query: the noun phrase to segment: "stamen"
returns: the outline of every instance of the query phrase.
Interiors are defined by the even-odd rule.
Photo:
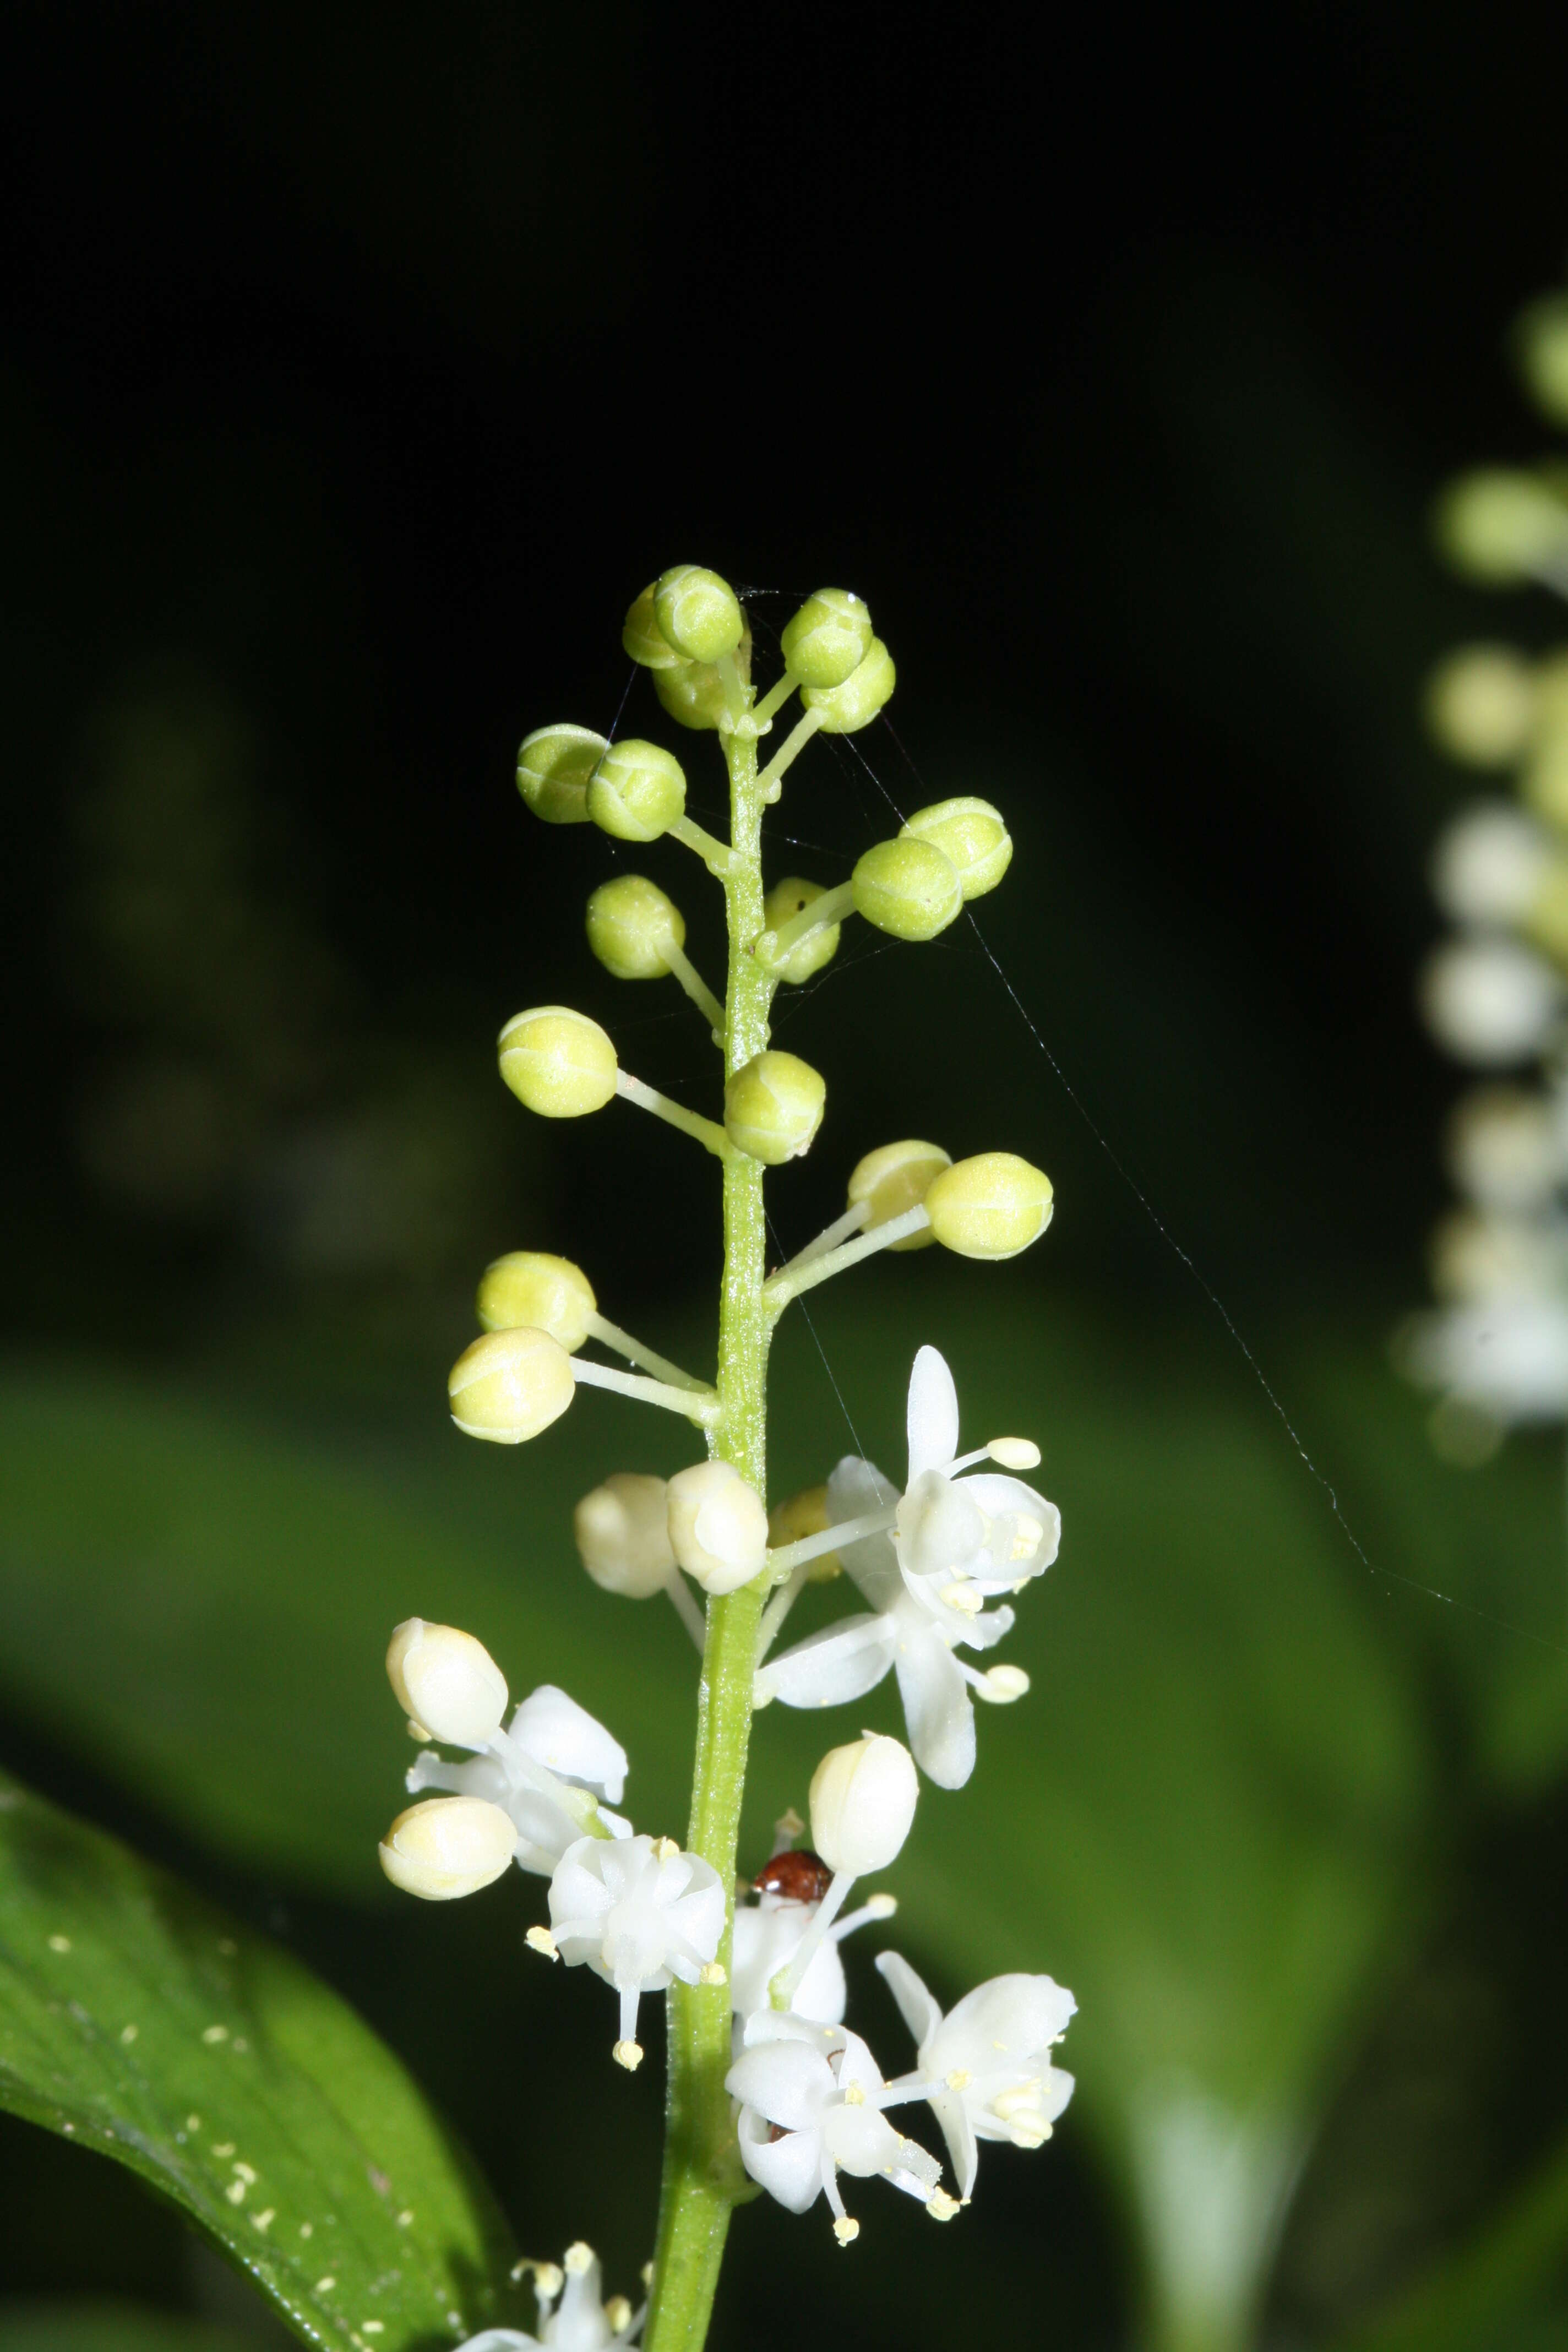
[[[997,1437],[990,1441],[986,1450],[990,1457],[1003,1467],[1011,1470],[1026,1470],[1037,1467],[1042,1458],[1039,1446],[1032,1441],[1017,1437]]]
[[[689,1373],[595,1311],[588,1316],[588,1334],[645,1371],[671,1385],[709,1396],[716,1393],[710,1384]]]
[[[925,2204],[925,2210],[934,2220],[946,2222],[955,2217],[962,2210],[961,2202],[939,2187],[931,2192]]]
[[[722,1126],[684,1108],[621,1068],[616,1075],[616,1092],[626,1099],[648,1111],[681,1131],[693,1137],[721,1160],[727,1156],[730,1149]]]
[[[763,1296],[771,1316],[775,1319],[795,1297],[896,1243],[930,1226],[930,1218],[924,1204],[918,1204],[907,1212],[873,1228],[870,1232],[807,1261],[805,1265],[783,1268],[763,1284]]]
[[[527,1931],[525,1941],[528,1947],[552,1961],[559,1960],[560,1954],[558,1947],[551,1931],[543,1927],[536,1926]]]
[[[827,1940],[837,1944],[863,1925],[885,1920],[894,1916],[898,1908],[898,1899],[889,1894],[882,1893],[871,1896],[866,1904],[836,1923],[828,1932]]]
[[[716,1395],[700,1395],[690,1390],[626,1372],[578,1357],[569,1359],[573,1376],[576,1382],[604,1388],[680,1413],[707,1430],[715,1426],[720,1410]]]
[[[785,1967],[775,1974],[769,1985],[770,2007],[788,2010],[812,1960],[855,1882],[853,1874],[836,1872],[812,1921]]]
[[[786,1571],[840,1547],[889,1529],[895,1524],[897,1507],[891,1505],[802,1538],[768,1552],[768,1562],[775,1572]]]
[[[777,788],[788,768],[821,726],[823,715],[817,709],[805,711],[773,759],[758,776],[757,786],[764,800],[770,802],[777,799]]]

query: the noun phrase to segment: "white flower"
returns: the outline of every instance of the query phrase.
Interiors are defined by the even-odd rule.
[[[581,2242],[567,2249],[561,2269],[552,2263],[532,2263],[539,2312],[538,2336],[503,2327],[487,2329],[456,2348],[456,2352],[612,2352],[612,2347],[630,2347],[646,2317],[646,2306],[634,2312],[625,2296],[602,2300],[600,2264],[592,2249]]]
[[[1041,2146],[1072,2095],[1075,2078],[1052,2065],[1049,2053],[1077,2010],[1074,1997],[1048,1977],[1012,1973],[987,1981],[965,1996],[946,2017],[916,1972],[896,1953],[883,1952],[877,1962],[917,2043],[917,2073],[888,2086],[900,2098],[921,2096],[931,2105],[948,2147],[961,2200],[969,2201],[976,2177],[979,2139],[1005,2140],[1025,2148]]]
[[[975,1743],[971,1688],[991,1702],[1016,1698],[1028,1685],[1017,1669],[983,1674],[953,1655],[958,1645],[988,1650],[1012,1628],[1012,1609],[984,1610],[986,1598],[1020,1589],[1055,1560],[1061,1526],[1056,1507],[1016,1478],[987,1472],[958,1481],[958,1408],[952,1375],[938,1351],[927,1346],[917,1354],[908,1395],[909,1485],[902,1497],[870,1463],[850,1457],[841,1462],[828,1482],[828,1513],[833,1523],[893,1511],[893,1528],[840,1546],[843,1566],[872,1606],[782,1654],[760,1670],[755,1688],[759,1705],[776,1698],[793,1706],[826,1706],[859,1698],[892,1670],[897,1674],[913,1755],[929,1778],[946,1788],[962,1787],[973,1769]]]
[[[455,1765],[428,1749],[422,1751],[405,1778],[410,1792],[437,1789],[486,1800],[508,1811],[519,1833],[515,1858],[521,1868],[547,1875],[553,1872],[564,1852],[596,1817],[617,1840],[631,1836],[631,1824],[605,1807],[623,1797],[627,1769],[626,1753],[602,1725],[555,1685],[541,1685],[515,1709],[510,1726],[497,1732],[472,1761]]]
[[[1547,833],[1517,805],[1504,801],[1482,801],[1461,813],[1440,836],[1433,864],[1432,883],[1439,905],[1455,921],[1480,926],[1510,926],[1523,920],[1552,866],[1552,851]]]
[[[1508,938],[1480,936],[1456,940],[1438,949],[1427,961],[1420,984],[1421,1006],[1433,1034],[1458,1058],[1479,1066],[1502,1066],[1530,1058],[1546,1046],[1560,1018],[1563,986],[1550,965],[1525,947]]]
[[[1499,1294],[1416,1320],[1405,1345],[1405,1360],[1412,1376],[1504,1423],[1552,1421],[1568,1413],[1568,1300],[1548,1296]]]
[[[942,2168],[934,2158],[899,2133],[880,2110],[887,2085],[865,2042],[838,2026],[819,2026],[795,2014],[761,2012],[749,2021],[743,2048],[726,2078],[726,2088],[742,2104],[737,2129],[742,2160],[752,2178],[791,2211],[805,2212],[824,2193],[835,2215],[835,2235],[847,2245],[859,2228],[846,2213],[836,2179],[840,2168],[860,2178],[879,2174],[944,2215],[951,2203],[936,2188]]]
[[[791,1960],[816,1915],[817,1907],[764,1893],[755,1906],[737,1906],[733,1919],[731,1968],[732,2010],[740,2019],[768,2009],[770,1980]],[[795,2012],[816,2023],[837,2024],[842,2021],[847,2004],[847,1985],[837,1947],[838,1937],[866,1916],[863,1912],[821,1940],[793,1996]]]
[[[714,1870],[698,1855],[681,1851],[672,1840],[639,1835],[622,1840],[583,1837],[566,1850],[554,1871],[549,1892],[552,1933],[541,1942],[541,1930],[529,1938],[540,1948],[553,1948],[569,1966],[584,1963],[618,1990],[620,1998],[620,2031],[614,2053],[620,2063],[635,2069],[643,2053],[634,2036],[641,1994],[664,1990],[671,1980],[722,1982],[715,1958],[727,1919],[724,1890]]]

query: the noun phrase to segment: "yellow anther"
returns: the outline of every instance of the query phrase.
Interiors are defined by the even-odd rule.
[[[990,1440],[987,1449],[990,1458],[1005,1468],[1011,1470],[1024,1470],[1037,1467],[1041,1459],[1040,1448],[1032,1441],[1021,1438],[1005,1436]]]
[[[627,2298],[618,2295],[608,2299],[604,2307],[605,2318],[614,2335],[618,2335],[628,2327],[632,2315],[632,2305]]]
[[[845,2215],[836,2219],[834,2224],[834,2234],[840,2247],[848,2247],[859,2235],[860,2226],[857,2219]]]
[[[933,2190],[925,2206],[926,2212],[934,2220],[946,2222],[955,2217],[962,2209],[959,2201],[940,2187]]]
[[[583,2275],[591,2267],[595,2260],[594,2250],[584,2242],[574,2242],[566,2251],[563,2260],[566,2273],[573,2276]]]
[[[678,1857],[681,1850],[678,1843],[670,1837],[663,1836],[657,1843],[655,1850],[658,1857],[661,1862],[668,1862]]]
[[[527,1931],[525,1941],[530,1948],[551,1960],[558,1960],[560,1957],[559,1949],[549,1929],[541,1926],[534,1926]]]
[[[944,2077],[947,2089],[952,2092],[960,2092],[970,2086],[973,2079],[972,2071],[963,2068],[954,2068]]]
[[[943,1589],[941,1598],[946,1605],[971,1618],[978,1617],[984,1608],[984,1597],[972,1583],[955,1581]]]
[[[844,2088],[843,2097],[845,2105],[851,2106],[860,2106],[865,2105],[865,2089],[858,2083],[852,2082]]]
[[[728,1975],[723,1964],[714,1961],[707,1964],[700,1969],[700,1981],[705,1985],[719,1987],[729,1983]]]
[[[613,2046],[612,2054],[615,2061],[628,2072],[635,2072],[641,2063],[644,2055],[643,2046],[634,2040],[616,2040]]]

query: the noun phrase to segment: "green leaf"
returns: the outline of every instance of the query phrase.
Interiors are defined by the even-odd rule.
[[[457,2342],[495,2317],[511,2253],[503,2225],[469,2167],[398,2063],[339,1998],[276,1946],[243,1928],[117,1842],[79,1822],[8,1780],[0,1780],[0,2105],[132,2168],[217,2243],[308,2342],[361,2352],[409,2352]]]
[[[0,2302],[0,2341],[5,2352],[246,2352],[246,2339],[235,2332],[187,2315],[161,2311],[131,2303],[107,2299],[42,2299]]]

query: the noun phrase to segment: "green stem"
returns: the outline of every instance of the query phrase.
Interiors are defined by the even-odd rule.
[[[732,2205],[748,2189],[737,2153],[725,2076],[731,2063],[731,2005],[728,1986],[672,1987],[668,1999],[668,2083],[664,2172],[649,2315],[644,2336],[645,2352],[698,2352],[704,2344]],[[765,1497],[766,1370],[771,1323],[763,1298],[766,1243],[762,1163],[731,1150],[723,1161],[724,1259],[718,1355],[719,1421],[710,1438],[711,1453],[733,1465]],[[751,1721],[758,1630],[766,1579],[708,1604],[688,1848],[710,1862],[727,1889],[732,1889]],[[732,1073],[765,1047],[773,983],[749,950],[763,926],[761,841],[763,805],[754,740],[733,735],[721,738],[730,773],[732,856],[724,875],[729,937],[729,977],[724,1025],[725,1073]],[[729,1968],[729,1931],[720,1955]]]

